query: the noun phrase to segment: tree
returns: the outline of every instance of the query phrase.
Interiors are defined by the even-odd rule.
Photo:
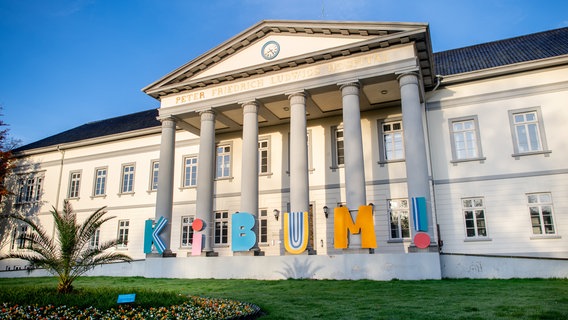
[[[10,194],[4,183],[5,179],[9,173],[11,169],[12,159],[12,154],[11,150],[15,148],[20,144],[20,140],[13,139],[8,137],[8,128],[4,128],[8,125],[1,120],[0,121],[0,128],[2,128],[0,131],[0,202],[6,195]],[[3,109],[0,105],[0,111]],[[0,112],[0,116],[2,115]]]
[[[77,221],[77,217],[68,201],[64,201],[63,211],[59,212],[55,208],[51,211],[57,232],[53,237],[49,236],[43,227],[27,217],[15,214],[6,215],[5,218],[12,218],[29,226],[32,230],[20,238],[29,246],[27,251],[13,252],[0,256],[0,260],[11,258],[16,258],[26,260],[30,263],[32,268],[44,268],[58,278],[58,285],[57,289],[59,293],[70,293],[73,289],[72,284],[74,280],[96,266],[102,264],[122,261],[127,262],[133,261],[130,257],[124,254],[107,250],[115,247],[118,243],[118,239],[105,242],[95,247],[90,246],[90,242],[97,231],[103,224],[114,217],[105,217],[105,207],[100,208],[90,215],[80,225]]]

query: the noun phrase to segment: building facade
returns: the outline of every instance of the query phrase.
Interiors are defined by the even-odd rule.
[[[15,196],[4,201],[4,209],[34,215],[47,229],[54,228],[48,211],[68,200],[81,217],[103,206],[116,218],[103,226],[91,244],[117,237],[122,243],[116,248],[143,262],[164,259],[212,264],[246,260],[277,265],[270,257],[316,261],[325,270],[335,257],[355,261],[368,270],[380,265],[386,276],[361,271],[360,278],[434,278],[447,275],[463,276],[459,259],[512,257],[548,259],[562,264],[568,257],[568,182],[568,155],[562,133],[568,114],[563,108],[568,98],[568,28],[433,54],[428,24],[306,21],[262,21],[142,89],[161,103],[158,109],[90,123],[17,149],[17,166],[7,183],[12,185]],[[27,231],[25,226],[4,226],[2,250],[26,250],[17,235]],[[403,265],[409,263],[439,272],[404,276]],[[332,270],[325,278],[334,278]]]

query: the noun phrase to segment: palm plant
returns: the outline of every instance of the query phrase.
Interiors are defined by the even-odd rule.
[[[118,239],[105,242],[95,247],[90,246],[90,240],[103,223],[116,217],[105,217],[105,207],[98,209],[84,220],[80,225],[77,221],[77,217],[68,201],[65,201],[62,213],[54,208],[51,212],[56,228],[56,234],[49,236],[45,229],[27,217],[14,214],[10,214],[3,217],[15,219],[28,225],[32,231],[22,236],[22,240],[30,246],[27,251],[13,252],[0,256],[0,260],[10,258],[17,258],[26,260],[30,263],[32,268],[44,268],[58,278],[57,292],[62,293],[70,293],[73,289],[72,284],[74,280],[96,266],[102,264],[122,261],[127,262],[133,261],[130,257],[122,253],[107,250],[118,245]]]

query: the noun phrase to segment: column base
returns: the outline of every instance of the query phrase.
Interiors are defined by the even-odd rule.
[[[177,257],[177,254],[175,253],[170,250],[166,250],[162,253],[162,257],[166,258]]]
[[[237,251],[233,252],[233,256],[265,256],[265,252],[259,249],[253,250],[255,249],[252,249],[248,251]]]
[[[161,254],[157,252],[148,253],[146,254],[146,258],[164,258],[177,257],[177,254],[172,252],[171,250],[166,250]]]
[[[375,253],[375,249],[373,248],[346,248],[348,249],[343,249],[342,252],[344,254],[373,254]]]

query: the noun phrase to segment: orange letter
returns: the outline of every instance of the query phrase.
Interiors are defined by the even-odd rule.
[[[334,247],[337,249],[343,249],[348,248],[348,230],[353,234],[357,234],[361,233],[362,248],[377,248],[373,221],[372,208],[371,206],[360,206],[357,216],[355,224],[354,223],[347,207],[339,207],[334,209]]]

